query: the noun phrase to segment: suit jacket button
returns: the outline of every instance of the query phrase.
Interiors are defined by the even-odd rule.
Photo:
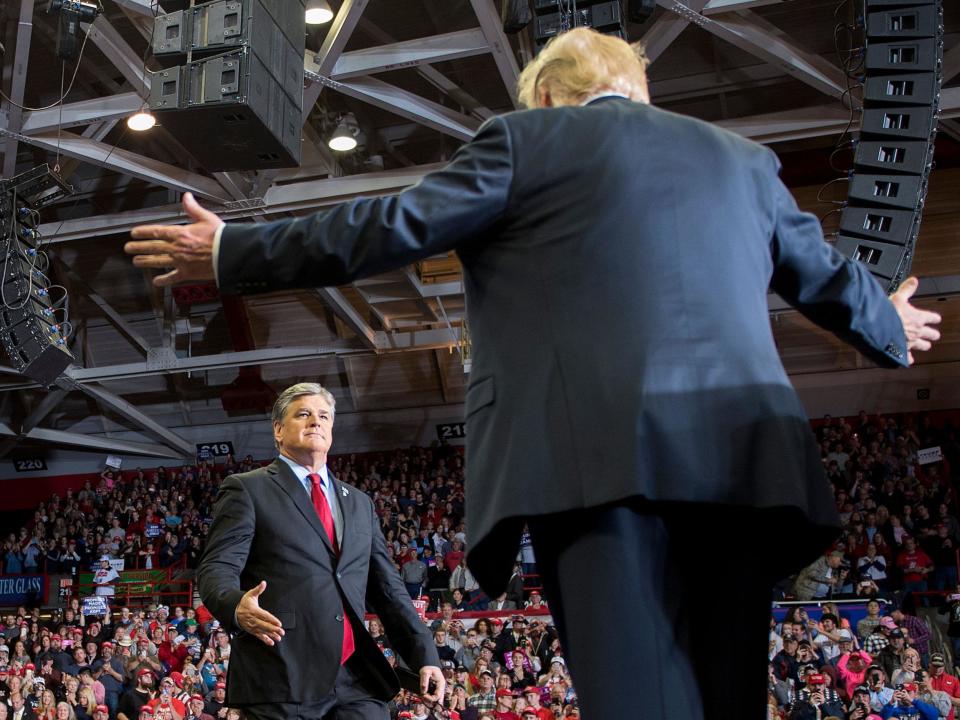
[[[342,622],[343,620],[344,619],[342,614],[337,614],[335,618],[337,622]]]
[[[341,572],[337,571],[336,574],[337,579],[341,579],[342,577],[342,576]]]

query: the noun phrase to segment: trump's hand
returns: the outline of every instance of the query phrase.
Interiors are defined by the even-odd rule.
[[[217,215],[201,207],[190,192],[183,195],[183,206],[186,213],[194,222],[188,225],[146,225],[133,228],[130,236],[138,241],[125,243],[124,251],[134,256],[133,263],[139,268],[165,269],[170,271],[153,278],[153,284],[158,288],[189,281],[206,281],[214,279],[213,250],[215,233],[224,223]]]
[[[268,584],[262,580],[258,585],[246,592],[241,599],[235,611],[236,622],[244,631],[256,637],[271,647],[280,642],[285,632],[279,619],[259,606],[258,598],[265,590]]]
[[[444,696],[445,690],[445,678],[440,668],[435,666],[425,666],[420,669],[420,694],[423,699],[430,702],[440,702]],[[430,692],[430,687],[431,681],[434,685],[433,692]]]
[[[931,349],[933,342],[940,339],[940,333],[933,325],[941,323],[941,316],[937,313],[920,309],[912,305],[909,301],[918,288],[919,282],[916,277],[911,276],[905,280],[891,296],[890,300],[894,306],[900,318],[907,341],[908,355],[908,362],[912,365],[914,361],[912,350],[926,351]]]

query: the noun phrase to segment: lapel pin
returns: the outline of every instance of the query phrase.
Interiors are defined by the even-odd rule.
[[[342,487],[341,489],[342,495],[343,497],[347,497],[349,494],[349,492],[347,488],[346,487]]]

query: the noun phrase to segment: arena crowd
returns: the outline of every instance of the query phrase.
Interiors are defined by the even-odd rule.
[[[953,720],[960,705],[960,683],[953,668],[960,649],[960,591],[957,574],[957,549],[960,537],[952,479],[960,463],[960,448],[954,428],[922,416],[885,417],[863,414],[850,420],[827,418],[813,424],[844,526],[843,536],[829,552],[774,590],[781,609],[771,616],[768,713],[771,718],[856,720],[893,717]],[[98,480],[44,502],[25,526],[10,532],[0,553],[3,575],[45,573],[75,577],[92,571],[95,585],[78,587],[65,610],[22,607],[3,618],[0,630],[0,720],[239,720],[242,712],[224,705],[231,639],[201,604],[124,603],[111,562],[123,558],[124,569],[169,570],[187,578],[199,562],[221,478],[267,463],[227,456],[224,462],[119,472],[106,469]],[[430,707],[403,691],[390,706],[394,718],[483,720],[553,720],[579,716],[576,694],[546,605],[536,585],[535,559],[526,536],[508,591],[498,598],[485,597],[465,564],[464,465],[460,451],[444,446],[332,457],[329,470],[373,497],[385,539],[411,598],[422,599],[449,685],[443,706]],[[107,615],[83,615],[79,595],[104,594],[112,605]],[[368,627],[391,664],[399,661],[375,617]],[[918,451],[936,446],[943,456],[931,462]]]

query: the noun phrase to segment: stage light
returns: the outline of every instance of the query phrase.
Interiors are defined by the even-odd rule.
[[[330,22],[333,18],[333,13],[327,0],[308,0],[305,11],[305,20],[307,24],[315,25]]]
[[[358,146],[357,136],[359,133],[359,128],[355,119],[351,112],[341,118],[336,129],[328,142],[328,146],[333,150],[343,152],[354,150]]]
[[[140,132],[148,130],[154,127],[156,120],[155,116],[146,109],[142,109],[127,119],[127,125],[129,129]]]

